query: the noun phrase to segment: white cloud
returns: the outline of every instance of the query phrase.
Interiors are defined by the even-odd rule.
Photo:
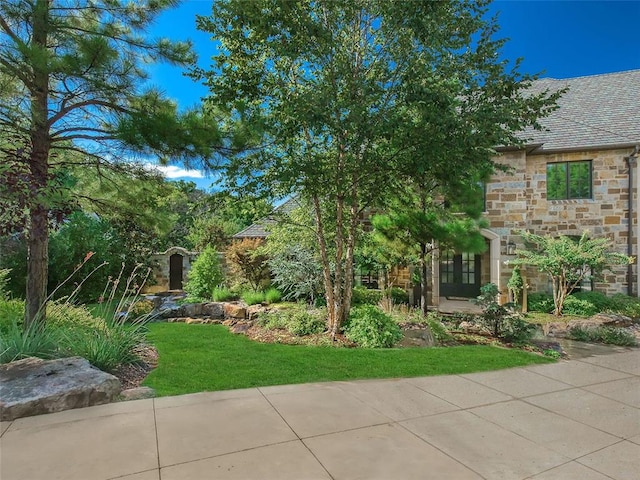
[[[204,174],[198,170],[188,170],[177,166],[171,165],[167,166],[163,166],[151,164],[147,164],[146,167],[152,169],[159,171],[163,176],[169,179],[180,178],[186,177],[187,178],[204,178]]]

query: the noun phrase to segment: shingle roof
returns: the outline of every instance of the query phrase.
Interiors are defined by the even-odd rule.
[[[535,131],[531,129],[524,132],[529,144],[542,144],[539,150],[543,151],[633,144],[640,143],[640,69],[620,72],[564,79],[544,78],[533,83],[532,90],[537,93],[547,89],[555,91],[568,86],[568,90],[558,101],[559,108],[539,122],[549,131]]]
[[[266,238],[268,234],[266,227],[277,222],[279,217],[288,214],[296,208],[300,207],[300,203],[298,197],[292,197],[279,206],[275,208],[271,214],[261,219],[231,237],[235,239],[250,238]]]

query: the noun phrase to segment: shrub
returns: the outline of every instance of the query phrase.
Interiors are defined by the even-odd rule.
[[[307,310],[296,309],[291,312],[286,321],[286,328],[293,334],[297,336],[302,336],[315,334],[323,332],[325,330],[326,324],[325,320],[318,312],[314,312]]]
[[[356,306],[361,305],[377,305],[381,301],[382,297],[382,293],[380,290],[368,289],[362,286],[357,286],[353,288],[352,297],[352,305]]]
[[[599,308],[588,300],[583,300],[572,295],[569,295],[566,299],[563,306],[563,313],[565,314],[589,317],[599,312]]]
[[[184,286],[184,290],[191,296],[210,299],[215,288],[219,286],[223,281],[224,277],[217,252],[213,248],[209,246],[196,258],[189,273],[189,278]]]
[[[513,312],[508,308],[510,304],[504,305],[500,305],[497,301],[498,289],[495,284],[490,283],[481,287],[481,295],[476,298],[475,303],[481,306],[483,313],[478,318],[479,322],[493,333],[494,336],[513,343],[525,343],[529,341],[533,334],[535,327],[524,320],[520,314]]]
[[[569,330],[568,337],[574,340],[586,342],[595,342],[625,346],[637,346],[637,339],[629,332],[622,328],[610,327],[604,326],[602,327],[591,328],[575,327]]]
[[[85,305],[74,305],[64,302],[50,302],[47,307],[47,325],[54,327],[67,328],[75,328],[89,330],[102,329],[105,325],[104,320],[96,317],[91,313]]]
[[[444,343],[448,341],[452,340],[453,336],[449,332],[444,324],[440,315],[435,312],[429,312],[426,317],[427,323],[435,341],[439,343]]]
[[[269,288],[265,293],[265,301],[270,304],[274,303],[278,303],[282,300],[282,295],[280,291],[275,288]]]
[[[274,310],[260,315],[259,319],[259,323],[269,330],[280,329],[285,329],[297,336],[302,336],[320,333],[325,330],[326,324],[325,318],[327,313],[320,309],[309,310],[305,306],[297,305],[292,308],[285,310]]]
[[[272,257],[268,262],[273,278],[273,283],[282,291],[284,299],[295,301],[304,300],[313,305],[323,290],[323,277],[321,265],[313,251],[300,245],[291,245],[282,251],[274,253]]]
[[[371,305],[362,305],[353,308],[344,327],[345,334],[347,338],[362,347],[369,348],[388,348],[393,346],[403,337],[400,328],[394,320],[378,308]]]
[[[0,299],[0,334],[8,332],[14,323],[15,324],[21,327],[23,322],[24,314],[24,301],[20,300],[4,300]]]
[[[245,291],[241,296],[241,298],[247,305],[251,305],[260,304],[265,301],[265,296],[264,292]]]
[[[554,309],[554,304],[552,296],[544,293],[533,293],[528,296],[527,304],[528,310],[532,312],[551,313]]]
[[[394,304],[409,304],[409,294],[404,289],[397,287],[392,287],[390,292],[390,296]]]
[[[231,291],[231,290],[224,287],[216,287],[213,291],[212,296],[213,300],[217,302],[223,302],[237,299],[238,295]]]
[[[502,324],[500,337],[507,342],[515,344],[527,344],[533,336],[536,330],[536,326],[534,324],[527,322],[520,314],[514,314],[505,318]]]
[[[9,281],[9,274],[11,270],[9,269],[0,269],[0,300],[4,300],[8,299],[7,286],[7,285]]]
[[[608,297],[603,293],[595,291],[586,291],[582,292],[577,292],[572,294],[570,298],[572,297],[579,300],[586,301],[595,307],[596,311],[595,313],[607,311],[613,311],[615,308],[615,301],[613,297]]]
[[[287,329],[287,317],[285,312],[277,311],[270,311],[272,312],[261,313],[258,320],[259,324],[270,330],[281,329]]]
[[[136,319],[150,315],[153,311],[155,307],[153,302],[147,299],[142,298],[134,301],[127,309],[128,314],[128,318],[135,320]]]
[[[610,309],[612,312],[619,313],[626,316],[636,319],[640,318],[640,301],[638,298],[632,297],[622,294],[614,294],[610,299],[612,303]]]

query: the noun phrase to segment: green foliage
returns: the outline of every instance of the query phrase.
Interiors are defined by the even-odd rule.
[[[557,359],[561,358],[561,353],[555,350],[551,349],[547,349],[543,351],[543,355],[546,357],[558,360]]]
[[[353,308],[350,313],[348,321],[344,328],[345,335],[348,339],[365,348],[388,348],[392,347],[402,338],[402,334],[398,324],[394,321],[392,317],[373,305],[361,305]]]
[[[141,298],[136,300],[127,308],[129,319],[133,320],[150,315],[153,311],[155,307],[153,301]]]
[[[246,291],[241,294],[241,298],[247,305],[251,305],[260,304],[265,302],[265,292]]]
[[[5,300],[8,298],[8,293],[6,289],[8,283],[10,278],[9,275],[11,271],[10,269],[0,269],[0,301]]]
[[[326,312],[321,309],[309,309],[302,305],[297,304],[291,308],[280,310],[275,310],[265,313],[260,316],[260,323],[269,329],[285,329],[297,336],[303,336],[317,334],[325,330],[326,326]]]
[[[26,328],[16,322],[12,322],[0,332],[0,363],[7,363],[32,356],[45,359],[55,358],[59,356],[60,334],[60,330],[56,328],[47,326],[41,327],[36,324],[32,324]]]
[[[622,294],[616,294],[610,297],[600,292],[592,291],[574,292],[566,298],[564,305],[564,313],[575,315],[588,317],[601,312],[607,312],[621,314],[635,319],[640,317],[640,301],[637,297],[632,297]],[[554,307],[552,296],[545,294],[535,293],[528,296],[528,310],[546,313],[552,312]]]
[[[191,296],[209,299],[212,295],[215,288],[220,286],[224,280],[224,276],[218,254],[212,247],[207,247],[196,259],[193,263],[190,271],[188,280],[184,286],[184,290]]]
[[[124,160],[108,145],[127,146],[127,150],[142,153],[146,157],[194,158],[200,154],[210,159],[221,142],[217,121],[194,112],[178,113],[176,104],[148,85],[146,68],[151,62],[164,61],[185,67],[196,61],[188,43],[152,38],[145,35],[147,29],[161,12],[174,3],[170,1],[127,2],[123,0],[92,2],[82,0],[72,3],[57,1],[0,1],[0,17],[11,33],[0,36],[0,76],[13,79],[12,90],[3,89],[2,96],[9,94],[13,97],[0,103],[0,124],[4,143],[8,141],[17,148],[0,148],[0,165],[10,164],[9,172],[2,172],[2,188],[7,183],[15,184],[10,201],[25,218],[10,218],[8,229],[23,232],[28,218],[29,244],[37,250],[47,247],[51,218],[58,223],[84,199],[75,192],[67,170],[71,164],[104,180],[104,171],[132,172],[134,163]],[[27,293],[27,323],[43,320],[41,307],[47,296],[46,280],[48,276],[46,256],[34,253],[28,257],[30,275],[38,279]],[[4,208],[0,208],[0,223],[4,223]],[[76,263],[83,257],[70,259]]]
[[[512,274],[507,284],[507,286],[513,297],[515,303],[520,303],[520,296],[523,291],[524,287],[524,282],[522,276],[520,272],[520,267],[516,265],[512,270]]]
[[[75,305],[65,302],[51,302],[47,308],[47,323],[53,327],[68,328],[84,330],[98,330],[105,327],[105,321],[94,316],[85,305]]]
[[[592,316],[600,311],[596,305],[585,299],[584,300],[579,298],[574,295],[570,295],[564,300],[563,311],[564,314],[588,317]]]
[[[398,287],[392,287],[390,291],[390,295],[391,299],[395,305],[404,304],[409,304],[409,293],[403,289]]]
[[[260,248],[264,241],[260,239],[254,239],[246,238],[239,241],[234,242],[225,250],[225,257],[227,261],[231,275],[241,282],[246,282],[255,291],[268,284],[270,279],[267,258]]]
[[[8,332],[12,325],[15,324],[21,328],[24,316],[24,301],[15,299],[15,300],[0,299],[0,335],[4,332]]]
[[[382,291],[374,289],[369,289],[363,286],[356,286],[353,288],[352,299],[352,303],[354,306],[363,305],[378,305],[382,299],[383,294]]]
[[[315,253],[302,245],[292,244],[276,251],[275,245],[269,236],[267,241],[268,245],[268,251],[272,252],[268,264],[271,271],[273,284],[281,290],[286,300],[295,301],[304,300],[313,305],[316,298],[322,294],[322,268]]]
[[[279,303],[282,299],[282,295],[280,291],[278,289],[274,288],[269,288],[265,293],[265,301],[269,304],[275,303]]]
[[[579,300],[587,302],[595,308],[596,312],[617,311],[616,297],[608,297],[603,293],[595,291],[583,291],[572,293],[568,299],[572,297]],[[627,297],[624,294],[623,297]]]
[[[521,314],[512,314],[504,319],[501,326],[501,331],[500,338],[507,342],[519,345],[528,344],[536,330],[536,326],[533,324],[525,320]]]
[[[212,299],[217,302],[222,302],[234,300],[238,300],[238,296],[236,293],[225,287],[217,287],[213,289]]]
[[[521,315],[514,312],[509,309],[509,305],[500,305],[497,300],[499,292],[497,286],[491,282],[481,287],[481,294],[474,302],[482,307],[483,313],[479,316],[480,323],[490,330],[495,337],[500,338],[508,342],[520,344],[527,343],[533,335],[535,326],[524,320]]]
[[[323,316],[321,311],[312,311],[305,309],[294,309],[287,318],[287,329],[293,334],[299,336],[311,335],[313,334],[322,333],[326,327],[326,318]]]
[[[544,293],[533,293],[528,295],[527,304],[528,302],[528,310],[533,312],[552,313],[554,308],[553,298],[552,296]]]
[[[434,312],[429,312],[425,318],[435,341],[440,344],[443,344],[453,339],[453,337],[448,330],[443,322],[442,317],[438,313]]]
[[[637,346],[638,343],[634,335],[622,328],[602,326],[603,327],[592,328],[574,327],[568,331],[568,337],[574,340],[586,342],[594,342],[617,345],[624,346]]]
[[[112,372],[121,365],[137,361],[136,349],[144,340],[145,330],[144,321],[137,321],[132,324],[112,318],[106,320],[101,318],[94,317],[85,305],[74,305],[63,302],[51,302],[48,306],[48,322],[43,326],[33,324],[25,329],[22,324],[24,313],[24,301],[18,300],[0,301],[0,364],[32,356],[46,359],[68,356],[80,356],[86,359],[94,366],[105,371]]]
[[[145,341],[146,329],[145,322],[141,321],[126,324],[122,321],[112,321],[107,322],[105,327],[89,331],[82,329],[71,328],[61,330],[63,336],[62,349],[68,356],[80,356],[86,359],[94,366],[104,371],[113,373],[120,365],[134,363],[140,360],[135,350]]]
[[[568,295],[584,280],[588,278],[593,272],[598,273],[612,265],[619,265],[631,263],[632,259],[620,253],[610,251],[612,244],[607,238],[590,239],[586,230],[577,241],[567,236],[561,235],[556,237],[536,235],[522,230],[520,234],[528,247],[526,250],[517,250],[519,258],[511,263],[518,265],[530,265],[535,267],[541,272],[547,274],[552,282],[555,315],[561,315]]]
[[[611,307],[611,311],[625,315],[634,319],[640,319],[640,300],[635,297],[630,297],[626,295],[622,294],[617,294],[612,297],[613,302],[613,306]]]
[[[198,27],[220,42],[210,71],[197,70],[194,75],[212,89],[206,104],[246,120],[246,135],[264,148],[233,156],[221,167],[223,178],[231,188],[262,192],[281,197],[295,192],[312,201],[312,210],[325,281],[325,295],[336,300],[327,302],[330,330],[335,334],[348,316],[349,302],[344,302],[352,281],[359,217],[366,207],[378,207],[414,178],[429,186],[456,183],[471,187],[483,173],[490,173],[497,167],[492,158],[495,146],[522,144],[517,134],[527,126],[537,126],[537,119],[549,112],[559,95],[528,90],[532,76],[521,75],[499,57],[502,41],[492,39],[499,25],[487,17],[485,3],[445,1],[406,2],[382,0],[324,2],[248,2],[240,0],[214,1],[211,17],[198,17]]]

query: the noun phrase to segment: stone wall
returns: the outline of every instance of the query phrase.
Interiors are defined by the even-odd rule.
[[[615,251],[627,254],[628,210],[628,170],[624,157],[630,154],[630,149],[600,150],[564,153],[528,155],[523,151],[506,153],[498,160],[512,168],[510,172],[495,174],[488,183],[486,197],[486,217],[490,224],[489,229],[501,236],[501,284],[506,285],[512,270],[503,263],[516,257],[506,255],[508,242],[514,242],[519,249],[524,247],[522,240],[517,234],[517,230],[527,230],[537,234],[550,234],[581,235],[584,230],[589,230],[593,237],[605,237],[611,240]],[[567,162],[591,159],[593,174],[593,199],[546,200],[546,164],[552,162]],[[608,294],[627,292],[626,266],[618,266],[606,273],[601,282],[595,284],[595,289]],[[549,281],[529,267],[524,272],[534,291],[550,291]],[[637,216],[634,215],[634,231],[637,231]],[[636,204],[636,188],[634,188],[634,209]],[[635,241],[633,255],[637,255]],[[634,265],[634,279],[636,274],[636,266]]]
[[[182,272],[183,284],[187,281],[189,272],[193,262],[198,256],[198,252],[191,252],[181,247],[172,247],[163,252],[152,255],[151,259],[153,270],[153,278],[155,283],[145,286],[144,293],[156,293],[168,291],[170,286],[170,259],[172,255],[177,254],[182,256]]]

